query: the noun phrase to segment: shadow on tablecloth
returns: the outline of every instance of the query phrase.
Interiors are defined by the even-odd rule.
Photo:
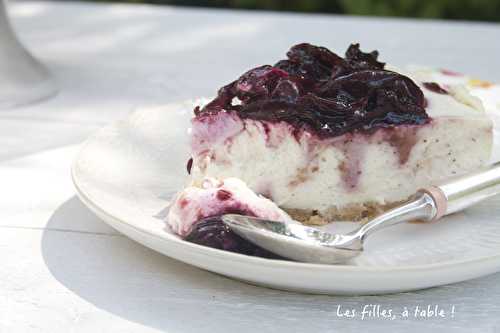
[[[309,331],[326,332],[350,329],[389,329],[395,331],[439,330],[452,328],[456,331],[471,332],[471,328],[491,331],[495,322],[491,309],[498,309],[498,305],[494,305],[500,296],[496,285],[500,275],[494,275],[484,278],[454,285],[414,292],[382,296],[344,297],[306,295],[255,287],[195,268],[169,258],[144,247],[119,234],[92,214],[77,198],[73,197],[61,205],[49,220],[42,241],[42,253],[48,269],[59,282],[80,297],[99,308],[126,319],[158,329],[175,332],[216,331],[246,332]],[[360,319],[363,306],[380,305],[379,309],[391,309],[395,313],[403,313],[405,306],[410,312],[409,318],[405,319],[399,316],[393,321],[379,317]],[[436,305],[448,311],[455,304],[455,314],[453,318],[415,318],[412,313],[417,305],[423,308]],[[356,318],[341,316],[347,310],[356,310]]]

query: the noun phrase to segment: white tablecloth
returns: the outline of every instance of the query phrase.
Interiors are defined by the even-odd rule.
[[[500,25],[288,14],[89,3],[17,2],[9,4],[14,23],[22,40],[54,73],[62,90],[57,97],[38,105],[0,112],[0,247],[2,259],[0,267],[0,332],[152,332],[157,331],[180,332],[273,332],[416,331],[500,332],[500,274],[459,284],[409,293],[375,297],[337,297],[302,295],[254,287],[194,268],[160,255],[129,240],[105,225],[84,207],[75,196],[68,170],[82,140],[104,124],[124,117],[137,108],[157,105],[215,93],[216,89],[249,67],[278,60],[292,44],[304,41],[325,45],[341,52],[353,41],[359,41],[365,50],[380,49],[382,60],[395,64],[418,63],[454,69],[500,82]],[[337,310],[360,309],[368,303],[397,311],[437,305],[447,309],[455,305],[455,316],[446,318],[410,318],[391,321],[380,318],[365,319],[341,317]]]

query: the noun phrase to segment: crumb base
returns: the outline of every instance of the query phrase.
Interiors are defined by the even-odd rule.
[[[381,214],[386,211],[399,205],[408,200],[401,200],[403,201],[392,202],[383,204],[374,202],[367,202],[360,204],[352,204],[341,208],[333,206],[322,212],[319,212],[315,210],[293,209],[283,208],[292,218],[306,225],[318,226],[325,225],[331,222],[340,221],[351,221],[365,223],[376,216]]]

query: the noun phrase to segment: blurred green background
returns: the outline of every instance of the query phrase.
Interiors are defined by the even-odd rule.
[[[500,0],[211,0],[125,0],[129,2],[141,2],[188,6],[201,6],[206,7],[273,10],[283,11],[329,13],[378,16],[413,17],[422,18],[433,18],[486,21],[500,21]]]

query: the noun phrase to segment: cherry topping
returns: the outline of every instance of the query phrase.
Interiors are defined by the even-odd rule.
[[[255,68],[246,72],[237,80],[221,88],[216,98],[203,108],[196,107],[195,114],[198,118],[221,112],[236,112],[242,118],[274,122],[284,121],[289,123],[298,129],[303,128],[316,133],[321,137],[331,137],[354,131],[364,131],[380,127],[388,127],[401,124],[420,125],[428,122],[429,118],[425,111],[425,101],[422,91],[410,78],[395,72],[384,69],[385,64],[377,60],[378,52],[363,53],[357,44],[351,44],[343,58],[325,48],[305,43],[293,46],[287,54],[287,59],[280,61],[273,66],[266,65]],[[239,102],[233,103],[236,98]]]
[[[448,91],[441,87],[438,83],[434,82],[424,82],[423,84],[425,88],[436,93],[441,94],[448,94]]]

